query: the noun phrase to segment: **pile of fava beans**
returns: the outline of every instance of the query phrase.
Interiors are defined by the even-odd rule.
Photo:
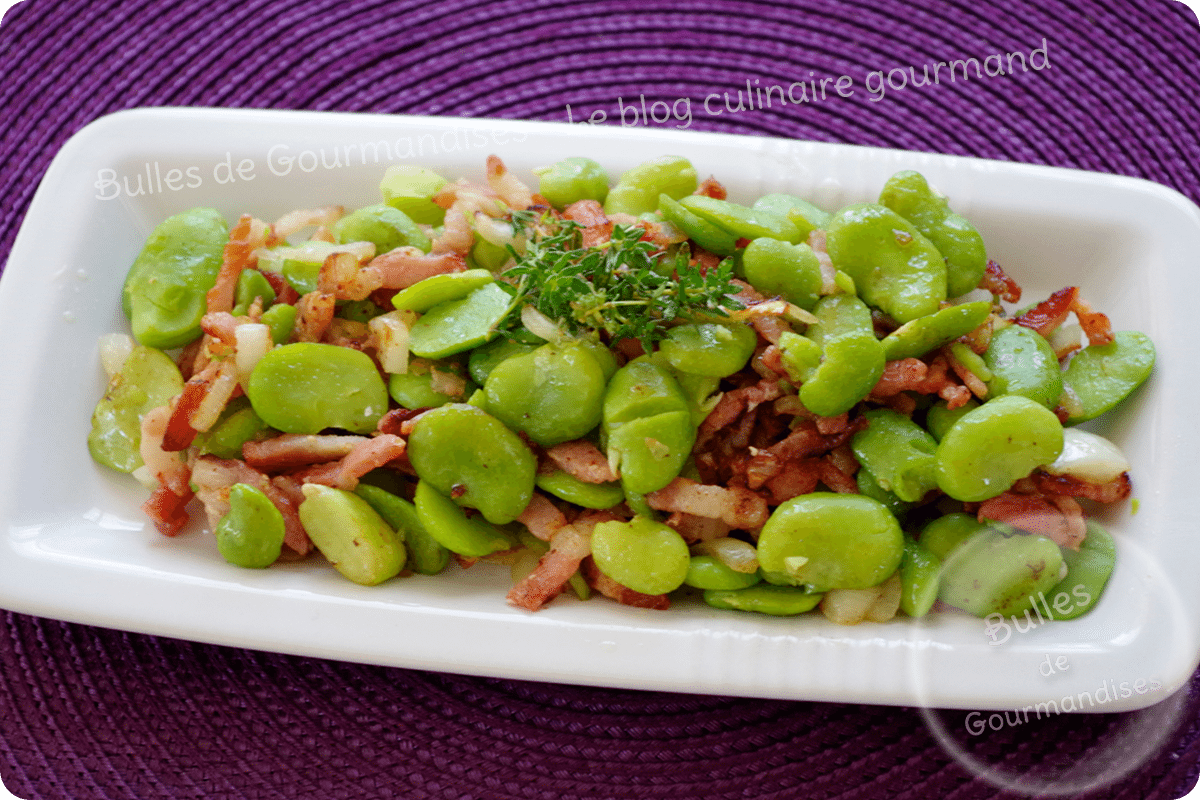
[[[915,171],[893,175],[876,201],[825,210],[798,196],[772,193],[742,205],[682,157],[660,157],[611,178],[589,158],[568,158],[522,179],[492,155],[481,184],[406,165],[388,168],[374,206],[303,208],[270,223],[246,214],[232,225],[215,209],[193,208],[158,224],[129,270],[121,299],[133,333],[109,333],[100,344],[110,383],[95,409],[88,447],[97,464],[133,475],[151,491],[144,508],[161,533],[175,537],[201,508],[218,551],[232,566],[256,568],[323,555],[344,577],[366,586],[498,561],[512,570],[509,604],[534,611],[564,592],[656,609],[696,596],[712,607],[787,616],[818,610],[842,625],[926,614],[939,602],[982,617],[1038,611],[1058,620],[1080,616],[1098,602],[1116,558],[1113,538],[1089,517],[1131,496],[1130,464],[1113,443],[1077,426],[1115,408],[1150,376],[1154,345],[1140,332],[1118,331],[1071,286],[1021,307],[1019,284],[988,256],[980,233]]]

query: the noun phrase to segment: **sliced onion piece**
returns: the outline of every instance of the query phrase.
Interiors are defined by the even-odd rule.
[[[404,374],[408,371],[409,353],[409,334],[411,326],[417,318],[415,312],[398,310],[372,318],[367,325],[374,339],[380,364],[388,374]]]
[[[734,571],[745,573],[752,573],[758,570],[759,566],[756,549],[749,543],[742,540],[730,537],[723,537],[695,544],[691,550],[694,555],[709,555],[720,561]]]
[[[235,358],[239,384],[245,389],[254,368],[258,362],[273,346],[270,329],[267,325],[259,323],[243,323],[235,327],[236,353]]]
[[[1060,456],[1052,463],[1041,469],[1052,475],[1066,475],[1092,484],[1104,484],[1117,478],[1131,467],[1129,461],[1114,443],[1098,435],[1075,428],[1065,428],[1064,433],[1064,444]]]

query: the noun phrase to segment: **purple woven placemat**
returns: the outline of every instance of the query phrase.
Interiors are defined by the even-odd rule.
[[[565,120],[604,111],[608,122],[817,139],[1069,166],[1150,178],[1200,201],[1200,28],[1179,3],[1009,2],[996,9],[978,2],[840,2],[542,3],[520,0],[424,3],[316,0],[62,2],[27,0],[5,16],[0,33],[0,257],[5,258],[42,172],[68,136],[104,113],[141,105],[264,107]],[[0,774],[9,790],[25,800],[116,798],[789,798],[978,798],[1026,796],[997,787],[1023,773],[1101,798],[1176,798],[1192,788],[1200,765],[1200,677],[1172,700],[1141,713],[990,720],[997,729],[971,734],[964,712],[924,713],[912,709],[646,693],[465,677],[333,662],[174,641],[2,612],[0,616]],[[798,98],[799,82],[827,79],[825,98],[737,111],[739,91],[779,85]],[[920,85],[928,66],[974,56],[994,74]],[[650,108],[659,100],[658,122],[641,117],[641,96]],[[855,88],[849,97],[834,91],[841,75]]]

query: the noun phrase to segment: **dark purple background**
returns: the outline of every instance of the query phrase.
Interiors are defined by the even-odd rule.
[[[27,0],[8,13],[0,30],[0,256],[5,258],[39,179],[64,140],[87,123],[115,110],[146,105],[261,107],[564,120],[568,102],[577,120],[600,108],[618,125],[617,101],[692,99],[692,128],[875,145],[1083,168],[1150,178],[1200,200],[1200,30],[1193,15],[1177,2],[1003,2],[866,2],[535,3],[530,0],[451,0],[423,3],[316,0],[62,2]],[[173,641],[0,612],[0,773],[11,792],[26,800],[112,798],[704,798],[1011,797],[972,777],[937,745],[919,714],[910,709],[642,693],[474,678],[339,663]],[[1020,772],[1082,760],[1140,717],[1108,714],[1021,725],[966,741],[975,755]],[[1192,788],[1200,761],[1200,684],[1192,678],[1181,724],[1164,749],[1118,786],[1094,794],[1106,798],[1175,798]],[[1046,39],[1049,69],[895,91],[874,102],[863,84],[869,72],[1038,48]],[[746,80],[786,86],[812,74],[852,77],[854,96],[711,117],[700,106],[705,95],[742,89]]]

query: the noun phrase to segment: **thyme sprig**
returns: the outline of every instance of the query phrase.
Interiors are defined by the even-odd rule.
[[[525,227],[527,242],[524,254],[513,253],[517,262],[502,274],[517,294],[515,318],[523,305],[528,303],[572,335],[591,330],[605,333],[612,342],[624,338],[637,338],[648,351],[654,342],[664,338],[671,322],[728,316],[728,312],[743,307],[733,296],[740,288],[732,283],[733,263],[730,258],[704,273],[690,263],[690,252],[685,244],[669,252],[642,238],[645,231],[637,226],[615,225],[610,240],[592,247],[582,246],[583,228],[572,220],[536,219],[522,212],[514,215],[514,225]]]

